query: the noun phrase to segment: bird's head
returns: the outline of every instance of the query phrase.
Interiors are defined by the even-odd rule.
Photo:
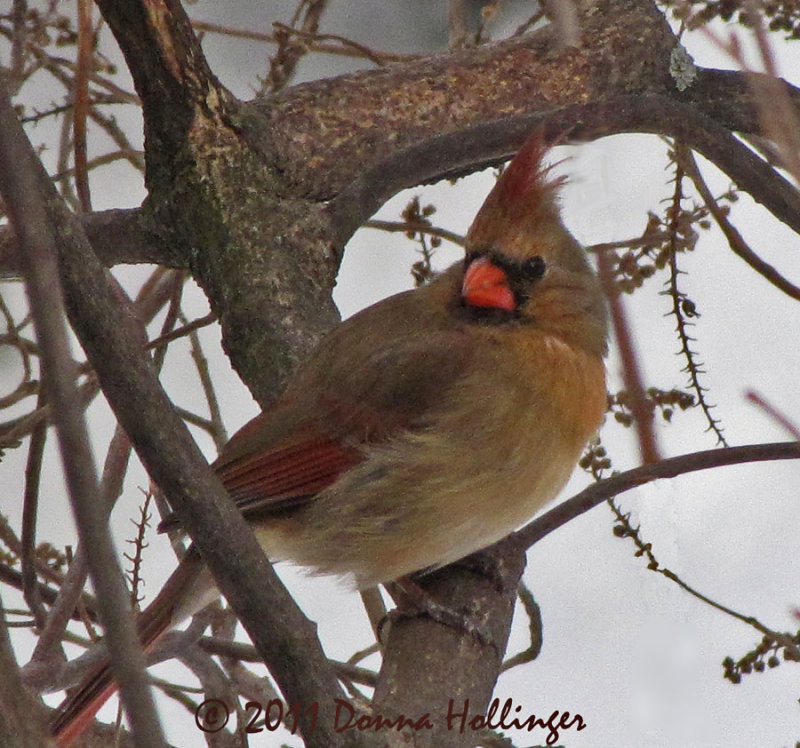
[[[604,353],[606,348],[606,311],[600,285],[584,250],[562,223],[558,202],[558,192],[565,179],[551,175],[552,167],[543,161],[548,150],[539,131],[529,138],[498,180],[479,211],[467,235],[467,245],[461,296],[464,304],[480,313],[506,315],[528,322],[597,353]]]

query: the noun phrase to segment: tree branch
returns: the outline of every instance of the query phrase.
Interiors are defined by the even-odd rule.
[[[544,127],[544,136],[548,142],[591,140],[625,132],[649,132],[675,137],[706,157],[779,219],[800,234],[800,193],[776,171],[724,128],[693,107],[659,94],[625,96],[482,124],[470,129],[425,140],[403,152],[396,153],[364,172],[328,204],[337,242],[342,243],[393,194],[413,185],[459,175],[500,163],[513,155],[530,132],[537,127]]]
[[[160,170],[170,171],[176,159],[180,159],[186,133],[190,131],[194,119],[201,110],[217,111],[224,108],[229,96],[209,68],[183,8],[178,0],[98,0],[97,4],[122,50],[144,110],[145,138],[149,143],[146,156],[148,184]]]
[[[104,265],[109,267],[119,264],[151,263],[174,267],[186,268],[186,259],[170,253],[170,248],[157,240],[149,213],[140,209],[115,209],[80,215],[79,220],[96,255]],[[21,275],[15,236],[10,226],[1,226],[0,231],[0,279]]]
[[[754,462],[790,459],[800,459],[800,442],[778,442],[716,449],[703,451],[666,459],[660,462],[641,466],[594,483],[576,495],[558,505],[522,528],[514,536],[521,546],[529,547],[563,525],[613,496],[658,479],[670,478],[696,471],[732,465]]]
[[[0,681],[0,733],[4,738],[12,736],[15,748],[36,748],[47,744],[43,727],[45,722],[41,704],[36,701],[22,683],[6,625],[6,613],[0,601],[0,670],[4,674]]]
[[[694,159],[690,153],[679,152],[678,159],[680,164],[694,184],[706,207],[727,240],[732,251],[769,282],[789,296],[794,299],[800,301],[800,288],[785,277],[772,265],[768,263],[756,254],[733,224],[729,221],[727,213],[720,207],[704,180]]]
[[[59,278],[58,251],[42,190],[47,188],[49,200],[58,202],[55,192],[16,118],[6,92],[4,79],[0,79],[0,187],[22,249],[21,258],[26,278],[26,286],[46,377],[48,400],[52,406],[69,494],[82,542],[86,548],[90,571],[98,596],[98,608],[113,655],[112,663],[123,701],[129,711],[133,731],[142,746],[162,747],[163,738],[144,670],[144,663],[130,611],[130,603],[100,499],[93,458],[75,384],[75,371],[69,350]]]
[[[334,674],[323,653],[312,624],[305,617],[281,584],[246,524],[203,457],[164,392],[141,345],[138,321],[109,285],[103,269],[82,234],[80,225],[58,200],[42,170],[37,188],[51,190],[47,216],[24,212],[24,221],[36,219],[33,227],[45,227],[61,238],[61,277],[70,318],[110,404],[150,474],[166,494],[213,573],[219,585],[261,653],[289,702],[319,703],[319,722],[313,731],[307,713],[301,716],[301,729],[309,746],[334,746],[347,744],[349,739],[333,732],[333,696],[341,693]],[[136,696],[150,693],[143,679],[131,702],[129,685],[123,693],[132,720],[137,721]],[[4,133],[19,127],[8,105],[0,129]],[[83,453],[71,442],[61,448],[75,460]],[[129,620],[106,610],[104,620],[113,632],[113,618]],[[57,277],[49,282],[50,299],[59,285]],[[83,542],[89,552],[98,541],[85,537]],[[9,205],[20,190],[5,190]],[[17,231],[27,225],[17,213]],[[110,638],[112,652],[122,646]],[[7,167],[1,171],[6,175],[17,172]],[[103,516],[101,501],[94,504]],[[99,572],[95,585],[105,578]],[[60,410],[63,401],[54,399]],[[37,194],[29,189],[21,194]]]

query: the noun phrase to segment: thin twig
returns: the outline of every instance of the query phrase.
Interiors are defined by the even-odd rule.
[[[514,534],[518,541],[525,547],[529,547],[563,525],[601,503],[610,497],[656,480],[674,477],[696,471],[744,463],[788,459],[800,459],[800,442],[779,442],[706,450],[666,459],[656,463],[644,465],[597,482],[542,515]]]
[[[274,24],[278,46],[274,57],[270,59],[270,79],[273,92],[284,88],[294,75],[299,61],[309,50],[308,45],[297,42],[295,31],[299,31],[303,35],[316,35],[318,30],[321,17],[328,4],[328,0],[300,0],[290,25]]]
[[[441,228],[425,224],[418,224],[406,222],[389,221],[372,219],[364,222],[363,227],[398,233],[400,232],[405,233],[413,232],[443,238],[461,247],[465,247],[465,238],[463,235]]]
[[[111,152],[89,159],[86,163],[85,168],[87,172],[99,167],[121,160],[126,160],[136,168],[140,168],[143,164],[143,152],[133,149],[126,149]],[[51,175],[54,182],[60,182],[75,176],[77,179],[78,172],[77,167],[70,167],[58,171]]]
[[[137,611],[144,596],[140,593],[140,589],[144,582],[141,575],[141,567],[144,555],[144,551],[149,545],[145,539],[147,532],[151,525],[150,521],[151,517],[149,510],[149,506],[153,496],[151,492],[145,492],[143,502],[139,508],[139,517],[135,520],[130,520],[137,530],[135,539],[126,541],[135,547],[133,554],[123,553],[124,558],[131,563],[131,567],[126,573],[130,586],[131,603]]]
[[[77,606],[79,610],[78,618],[84,621],[91,639],[97,639],[97,634],[92,624],[97,617],[92,615],[93,607],[86,604],[86,596],[82,591],[88,572],[88,566],[83,548],[79,547],[75,554],[51,610],[44,630],[41,634],[31,661],[45,661],[49,659],[51,650],[57,645],[71,617],[75,617],[73,612]],[[106,505],[106,511],[110,513],[117,498],[121,495],[125,476],[131,452],[131,443],[123,429],[118,424],[107,449],[100,485],[101,494]]]
[[[25,71],[25,62],[28,43],[28,33],[26,18],[28,9],[26,0],[14,0],[11,13],[12,27],[11,64],[8,74],[9,85],[12,89],[12,93],[16,94],[26,78]]]
[[[654,428],[653,408],[647,397],[642,381],[638,359],[622,303],[621,296],[613,280],[614,274],[609,253],[602,252],[597,255],[599,275],[608,299],[622,367],[625,385],[631,400],[630,407],[634,418],[639,441],[642,463],[657,463],[660,459]]]
[[[307,34],[309,50],[318,53],[350,57],[365,58],[381,66],[391,62],[402,62],[417,59],[419,55],[394,53],[377,51],[344,37],[333,34]],[[192,25],[196,30],[222,34],[229,36],[255,40],[273,44],[277,44],[278,40],[274,34],[270,33],[247,29],[242,29],[193,19]],[[291,33],[300,36],[307,36],[297,29],[290,29]],[[322,43],[325,41],[336,41],[337,45]]]
[[[23,251],[21,255],[30,305],[46,371],[49,396],[56,426],[68,490],[82,540],[86,547],[93,581],[98,592],[98,607],[105,626],[110,647],[117,655],[114,659],[115,676],[132,720],[134,734],[138,736],[142,746],[162,746],[163,738],[144,671],[143,662],[132,620],[125,612],[128,607],[125,588],[101,505],[93,457],[75,383],[75,369],[70,355],[58,263],[59,254],[43,194],[47,194],[53,207],[59,204],[48,178],[23,132],[6,93],[4,82],[0,78],[0,187]]]
[[[21,550],[20,557],[23,585],[23,595],[33,615],[37,628],[41,629],[46,622],[47,614],[44,608],[36,575],[35,560],[36,523],[37,519],[43,455],[47,437],[47,424],[41,421],[32,431],[25,471],[25,482],[21,536]],[[44,394],[40,393],[38,404],[42,405]]]
[[[749,390],[746,394],[747,399],[757,405],[783,428],[784,428],[791,437],[800,441],[800,426],[792,422],[789,418],[770,403],[761,395],[753,390]]]
[[[561,45],[575,48],[580,46],[580,20],[576,0],[547,0],[541,4],[557,32],[558,38]]]
[[[447,0],[448,14],[448,50],[454,51],[463,47],[467,41],[468,31],[466,21],[465,0]]]
[[[518,598],[528,618],[528,631],[530,642],[529,646],[506,660],[502,665],[501,672],[505,672],[515,667],[532,661],[537,658],[541,651],[543,642],[543,625],[540,607],[536,602],[533,595],[525,583],[521,581],[518,593]]]
[[[705,205],[727,240],[731,250],[774,286],[796,300],[800,300],[800,288],[783,276],[775,267],[761,259],[750,247],[736,228],[728,219],[726,214],[720,207],[707,185],[701,174],[694,158],[689,150],[684,148],[676,155],[686,173],[693,182]]]
[[[173,332],[180,315],[180,310],[186,276],[184,272],[177,272],[170,275],[172,290],[170,296],[166,315],[161,327],[159,339]],[[167,351],[167,345],[153,347],[153,361],[156,371],[161,371]]]
[[[170,342],[189,335],[193,332],[202,328],[210,325],[217,321],[218,317],[213,312],[185,324],[167,333],[159,336],[151,340],[147,343],[147,349],[155,349],[166,346]]]
[[[540,8],[521,24],[517,27],[511,36],[513,37],[521,35],[525,33],[543,18],[545,17],[545,13],[544,9]]]
[[[76,188],[82,211],[91,212],[91,195],[89,186],[87,158],[87,120],[91,105],[88,89],[88,75],[91,68],[93,47],[92,10],[92,0],[77,0],[78,28],[78,37],[77,60],[73,97],[74,102],[73,119],[73,144]]]
[[[198,333],[198,327],[193,327],[188,333],[191,349],[191,353],[201,384],[209,411],[209,432],[214,440],[217,450],[221,451],[228,439],[222,418],[221,412],[213,381],[209,369],[208,360],[204,354]],[[185,322],[185,317],[181,314],[181,321],[185,323],[183,329],[189,328],[189,323]]]
[[[699,600],[727,615],[747,624],[796,653],[800,660],[800,652],[789,634],[774,631],[759,621],[757,618],[740,613],[722,604],[702,593],[684,581],[668,568],[661,566],[653,553],[651,544],[643,541],[640,535],[640,528],[631,526],[629,515],[622,512],[610,497],[607,502],[612,509],[618,523],[618,535],[631,538],[638,549],[636,555],[648,558],[648,569],[662,575]]]
[[[379,66],[384,66],[389,62],[400,62],[418,59],[419,55],[380,52],[350,39],[338,35],[311,33],[301,30],[288,27],[276,22],[273,27],[284,30],[294,36],[308,40],[308,51],[326,51],[331,52],[332,48],[317,43],[317,41],[335,41],[342,45],[345,50],[350,50],[341,53],[350,56],[364,58]]]
[[[670,219],[670,247],[669,260],[670,264],[669,293],[673,303],[672,313],[676,321],[676,330],[680,339],[681,353],[686,361],[685,372],[689,374],[690,384],[708,424],[708,428],[715,433],[718,443],[724,446],[729,446],[717,421],[711,413],[712,405],[708,403],[705,397],[706,388],[700,383],[701,368],[696,359],[696,355],[690,346],[694,339],[689,335],[688,328],[690,323],[687,319],[687,297],[678,289],[678,277],[680,272],[677,265],[678,245],[677,238],[678,222],[681,211],[682,193],[682,184],[685,173],[683,166],[683,157],[690,151],[677,141],[675,147],[676,172],[674,193]]]
[[[362,591],[359,593],[374,635],[377,641],[379,641],[380,629],[386,620],[387,612],[385,604],[379,588],[377,587],[371,587]]]

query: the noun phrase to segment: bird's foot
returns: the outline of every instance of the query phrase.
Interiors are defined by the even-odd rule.
[[[497,647],[491,637],[478,620],[468,614],[457,611],[437,601],[415,581],[406,577],[389,584],[387,588],[398,607],[388,613],[382,625],[381,629],[397,620],[425,616],[436,622],[460,632],[464,632],[475,638],[481,644]]]

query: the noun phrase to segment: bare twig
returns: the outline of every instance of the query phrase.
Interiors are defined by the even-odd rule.
[[[143,165],[143,152],[132,149],[126,149],[111,152],[95,157],[86,161],[85,170],[88,172],[100,166],[107,165],[120,160],[126,160],[139,170]],[[52,176],[53,181],[63,181],[72,177],[78,177],[78,171],[77,166],[57,171]]]
[[[622,367],[623,379],[630,398],[630,408],[634,418],[639,441],[641,459],[644,464],[658,462],[660,458],[655,434],[652,402],[648,400],[642,380],[638,358],[622,303],[621,296],[614,282],[614,273],[609,253],[601,252],[597,256],[599,274],[608,300]]]
[[[197,370],[209,410],[209,432],[214,440],[217,450],[221,451],[228,438],[223,422],[218,400],[210,373],[207,359],[203,351],[197,331],[199,326],[188,329],[191,324],[186,322],[182,329],[188,332],[191,349],[191,354]],[[185,317],[181,316],[181,321],[185,322]]]
[[[159,338],[162,339],[174,331],[174,328],[180,316],[181,303],[186,277],[185,273],[180,272],[176,272],[169,275],[169,282],[171,286],[171,293],[169,299],[169,303],[165,317],[161,327]],[[166,354],[167,349],[167,345],[163,345],[153,347],[153,363],[156,370],[160,372],[162,368]]]
[[[501,671],[504,672],[523,664],[533,661],[540,654],[543,642],[542,633],[543,626],[540,607],[536,602],[533,595],[523,581],[518,591],[518,598],[528,618],[528,631],[530,643],[526,649],[508,658],[503,664]]]
[[[696,353],[691,349],[691,344],[694,340],[689,334],[690,321],[687,317],[697,314],[693,306],[678,287],[678,244],[677,237],[679,217],[681,213],[682,185],[685,171],[682,158],[689,151],[682,144],[675,142],[675,155],[677,167],[675,178],[675,189],[670,214],[670,249],[669,260],[670,264],[669,293],[673,303],[672,313],[676,321],[676,329],[680,342],[681,352],[686,360],[684,371],[689,374],[690,384],[708,424],[708,428],[715,433],[718,443],[724,446],[728,445],[718,421],[713,416],[711,412],[712,405],[707,402],[705,395],[706,389],[700,382],[701,368],[696,359]]]
[[[416,59],[419,55],[386,52],[375,50],[359,43],[341,36],[333,34],[307,34],[300,30],[291,28],[278,24],[279,28],[286,28],[291,34],[306,38],[309,50],[318,53],[350,57],[365,58],[381,66],[391,62],[400,62]],[[192,25],[196,30],[223,34],[228,36],[256,40],[277,45],[278,41],[275,34],[248,29],[242,29],[203,21],[193,20]],[[336,44],[325,44],[326,41],[336,42]]]
[[[800,426],[794,423],[774,405],[769,402],[760,394],[753,390],[749,390],[746,394],[747,399],[759,407],[781,426],[793,438],[800,441]]]
[[[316,35],[322,14],[328,4],[328,0],[300,0],[292,21],[288,28],[280,24],[274,24],[276,38],[278,42],[278,49],[274,57],[270,61],[270,75],[271,87],[273,91],[278,91],[285,87],[294,74],[299,60],[309,51],[307,45],[293,38],[293,32],[299,25],[299,31],[306,35]]]
[[[360,597],[377,642],[379,641],[380,629],[386,620],[387,610],[382,596],[378,587],[373,587],[360,591]]]
[[[88,624],[94,621],[91,613],[95,606],[87,606],[86,597],[82,591],[88,571],[85,552],[79,547],[59,589],[58,595],[52,606],[45,628],[41,633],[30,662],[48,662],[51,652],[57,645],[70,618],[75,617],[73,612],[77,605],[80,611],[79,618]],[[131,452],[131,443],[121,426],[117,425],[106,454],[100,485],[101,493],[109,513],[122,491],[123,483]],[[94,639],[96,635],[92,626],[89,630],[90,636]]]
[[[217,315],[212,312],[197,319],[186,323],[168,333],[161,335],[149,341],[147,345],[147,349],[155,349],[163,347],[175,340],[185,337],[202,328],[210,325],[217,321]]]
[[[0,581],[22,591],[23,587],[22,574],[18,571],[5,564],[0,563]],[[41,599],[49,605],[53,604],[58,594],[58,590],[42,582],[37,582]],[[87,608],[94,610],[94,604],[92,598],[88,595],[84,596],[87,604]],[[73,615],[73,620],[79,620],[79,616]]]
[[[581,39],[580,21],[575,0],[547,0],[542,3],[545,12],[556,28],[560,42],[565,47],[579,47]]]
[[[466,21],[465,0],[448,0],[447,4],[448,12],[448,47],[451,51],[462,48],[466,43],[468,34],[468,30]]]
[[[762,259],[754,252],[737,229],[728,219],[726,214],[720,207],[707,185],[700,172],[695,160],[688,149],[683,148],[675,153],[681,165],[694,184],[704,203],[725,237],[732,251],[769,282],[795,300],[800,300],[800,288],[791,282],[773,266]]]
[[[43,606],[39,587],[37,583],[35,563],[35,552],[36,526],[43,454],[47,436],[47,425],[42,420],[34,429],[31,436],[25,474],[25,485],[21,537],[21,551],[20,556],[24,597],[34,617],[37,628],[42,628],[46,620],[46,612]],[[43,395],[40,394],[38,404],[43,403]]]
[[[130,595],[133,608],[138,609],[143,596],[140,589],[144,582],[141,575],[141,567],[144,551],[149,545],[145,539],[147,531],[150,527],[150,519],[149,506],[152,499],[152,493],[144,493],[144,500],[139,509],[139,517],[135,520],[131,520],[137,530],[135,539],[126,541],[134,547],[133,554],[123,553],[125,559],[129,561],[131,565],[130,569],[125,572],[130,584]]]
[[[292,28],[276,22],[272,25],[279,31],[284,31],[288,34],[305,40],[309,51],[318,51],[336,49],[320,43],[326,41],[335,41],[341,45],[342,54],[347,54],[347,56],[363,58],[368,60],[379,66],[384,66],[388,63],[417,59],[418,55],[404,55],[396,53],[387,53],[375,50],[365,45],[339,35],[312,33],[300,29]]]
[[[751,462],[790,459],[800,459],[800,442],[780,442],[724,448],[703,451],[666,459],[657,463],[644,465],[597,482],[550,510],[515,533],[515,539],[525,547],[530,546],[563,525],[611,497],[634,488],[659,479],[670,478],[695,471]]]
[[[87,120],[91,105],[88,88],[88,76],[92,61],[93,52],[92,5],[91,0],[77,0],[78,22],[78,37],[77,64],[74,84],[73,137],[76,188],[82,211],[91,212],[91,195],[89,186],[87,158]]]
[[[518,36],[524,34],[543,18],[545,17],[545,13],[544,9],[540,8],[521,24],[516,28],[512,35],[513,36]]]
[[[444,229],[426,224],[418,224],[407,222],[400,222],[372,219],[362,224],[366,228],[371,228],[389,232],[416,233],[425,234],[445,239],[461,247],[465,247],[465,239],[463,235]]]
[[[25,64],[28,41],[26,18],[28,8],[26,0],[14,0],[11,13],[12,27],[11,64],[8,74],[8,80],[12,93],[16,94],[25,79]]]
[[[720,603],[697,590],[682,579],[670,569],[662,566],[656,558],[652,550],[652,545],[643,541],[640,535],[640,528],[631,526],[629,515],[624,513],[618,508],[612,498],[608,502],[614,513],[618,524],[615,528],[616,534],[622,537],[628,537],[632,539],[638,549],[636,555],[648,559],[648,569],[662,575],[680,587],[686,592],[709,606],[754,628],[761,633],[791,650],[800,658],[800,651],[792,639],[790,634],[774,631],[753,616],[748,616]]]
[[[70,496],[98,595],[99,610],[105,625],[111,649],[119,654],[114,660],[116,677],[131,717],[133,730],[143,745],[161,746],[163,739],[144,671],[144,665],[131,618],[124,612],[129,608],[123,581],[99,499],[99,488],[94,470],[94,462],[74,382],[75,372],[69,351],[60,286],[57,245],[51,232],[48,212],[41,194],[45,187],[52,189],[13,111],[3,82],[0,87],[0,187],[21,245],[25,247],[22,257],[31,308],[46,370],[49,398],[52,405]]]

